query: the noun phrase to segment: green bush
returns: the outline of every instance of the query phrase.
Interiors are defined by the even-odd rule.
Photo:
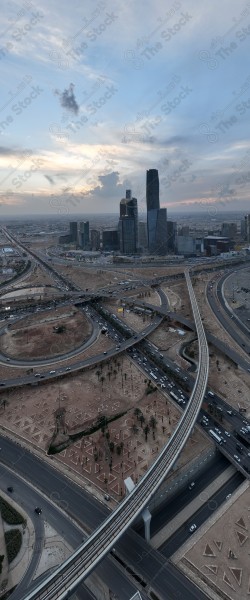
[[[18,529],[14,529],[7,531],[5,534],[5,538],[6,548],[7,552],[8,562],[11,563],[17,555],[21,548],[22,542],[22,534],[20,530]]]
[[[0,509],[1,515],[4,521],[9,524],[16,525],[26,523],[25,519],[10,505],[4,499],[0,497]]]

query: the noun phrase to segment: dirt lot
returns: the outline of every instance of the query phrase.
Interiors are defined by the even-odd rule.
[[[0,347],[3,352],[8,355],[15,358],[30,359],[45,358],[58,355],[63,354],[82,345],[89,336],[92,329],[91,325],[84,314],[73,307],[64,307],[56,309],[58,311],[47,311],[41,315],[36,314],[25,318],[14,324],[8,326],[8,330],[0,339]],[[59,327],[62,329],[61,333],[56,331]]]
[[[109,418],[119,415],[125,411],[124,415],[111,422],[104,431],[100,430],[73,443],[59,454],[54,456],[54,461],[61,461],[82,475],[84,484],[88,482],[100,489],[108,492],[117,500],[124,494],[123,479],[130,475],[135,481],[142,476],[170,435],[179,418],[179,409],[165,396],[157,390],[147,394],[147,381],[144,374],[139,371],[128,358],[122,356],[112,361],[107,361],[103,366],[67,379],[35,388],[12,391],[8,394],[1,394],[6,401],[0,409],[2,425],[42,449],[47,450],[56,427],[62,440],[70,434],[77,433],[95,421],[98,416],[104,415]],[[185,464],[209,443],[202,432],[195,431],[181,456],[180,463]],[[145,421],[140,421],[134,413],[136,407],[141,410]],[[146,424],[150,427],[147,435],[145,430]],[[58,422],[58,408],[61,416]]]

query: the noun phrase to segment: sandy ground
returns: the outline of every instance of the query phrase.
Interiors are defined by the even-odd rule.
[[[102,368],[92,370],[71,379],[30,389],[10,392],[6,406],[1,408],[1,422],[4,427],[43,450],[47,450],[56,427],[56,411],[64,412],[63,428],[66,433],[77,433],[101,415],[112,417],[125,411],[125,415],[110,423],[108,427],[109,438],[99,430],[90,436],[79,439],[53,458],[63,462],[83,476],[83,483],[89,482],[103,491],[107,491],[117,500],[124,494],[123,479],[129,475],[136,481],[143,475],[169,437],[179,418],[179,409],[158,390],[146,395],[147,383],[145,375],[138,370],[127,357],[121,357],[105,363]],[[185,465],[195,454],[200,452],[209,442],[201,432],[195,431],[182,454],[182,461]],[[135,407],[140,407],[146,421],[141,425],[134,413]],[[146,443],[144,428],[148,423],[150,428]],[[152,415],[157,422],[154,431],[151,419]],[[111,440],[114,445],[113,451],[108,447]],[[121,450],[118,454],[117,445]]]
[[[92,328],[85,315],[74,307],[60,307],[55,311],[47,311],[40,314],[37,313],[20,320],[12,325],[8,325],[8,329],[5,334],[0,337],[0,347],[3,352],[8,355],[17,358],[29,359],[50,357],[65,353],[81,345],[90,335]],[[54,328],[61,326],[65,327],[65,331],[57,334]]]

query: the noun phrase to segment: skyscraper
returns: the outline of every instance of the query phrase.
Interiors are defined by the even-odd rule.
[[[89,249],[89,221],[85,221],[87,222],[81,222],[79,223],[78,242],[82,249],[87,250]]]
[[[77,222],[70,222],[70,229],[71,241],[73,242],[77,242],[77,237],[78,229]]]
[[[147,214],[148,249],[150,253],[162,255],[167,254],[167,213],[165,208],[161,209],[159,199],[159,181],[158,170],[154,169],[149,169],[146,174],[146,192]]]
[[[158,209],[160,208],[159,197],[159,181],[158,170],[154,169],[149,169],[151,170],[147,170],[146,177],[146,194],[147,212],[151,210]]]
[[[132,197],[131,190],[126,190],[126,198],[123,198],[120,202],[120,218],[118,227],[120,240],[120,251],[125,254],[134,254],[137,252],[138,244],[138,214],[137,199]]]

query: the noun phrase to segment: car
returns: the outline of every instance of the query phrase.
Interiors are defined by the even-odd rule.
[[[39,515],[42,513],[42,509],[39,507],[35,507],[34,512]]]
[[[72,370],[70,369],[72,368],[68,366],[67,368],[66,366],[66,371]]]
[[[233,456],[236,461],[239,462],[240,462],[240,458],[235,454]]]
[[[1,386],[5,386],[5,383],[1,382],[0,385]]]
[[[224,431],[224,432],[227,437],[230,437],[230,433],[228,431]]]
[[[228,500],[232,495],[230,492],[226,497],[226,500]]]
[[[192,533],[197,529],[197,525],[196,524],[192,524],[189,529],[189,532]]]
[[[227,414],[229,414],[231,416],[233,414],[232,410],[227,410]]]
[[[6,358],[6,361],[9,362],[10,362],[10,358]]]
[[[110,501],[110,495],[109,494],[105,494],[104,497],[104,498],[106,501]]]
[[[195,486],[195,482],[193,481],[189,484],[188,489],[190,490]]]
[[[40,377],[42,375],[40,373],[36,373],[35,376],[36,377]]]
[[[12,486],[8,486],[7,489],[8,492],[13,493],[14,490]]]
[[[104,351],[103,354],[106,355],[107,353],[107,351]]]
[[[45,375],[40,375],[40,379],[45,378]]]
[[[53,370],[52,370],[48,373],[51,374],[53,374],[57,371]]]

